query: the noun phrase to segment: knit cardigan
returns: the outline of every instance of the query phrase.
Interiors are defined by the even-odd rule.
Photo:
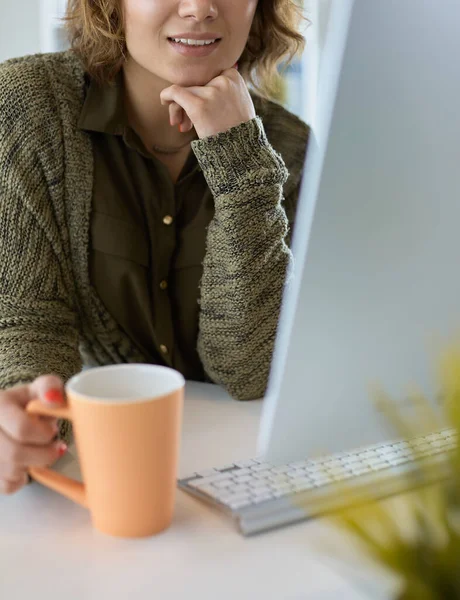
[[[41,374],[56,373],[66,380],[86,365],[148,362],[104,307],[89,279],[90,224],[94,168],[91,136],[76,127],[85,96],[85,69],[76,54],[71,51],[13,59],[0,65],[0,389],[31,381]],[[225,387],[237,400],[262,397],[267,383],[284,285],[293,259],[287,243],[289,222],[293,222],[309,130],[305,124],[280,106],[253,96],[258,117],[220,134],[193,142],[192,147],[215,200],[215,215],[209,227],[201,282],[198,351],[208,379]]]

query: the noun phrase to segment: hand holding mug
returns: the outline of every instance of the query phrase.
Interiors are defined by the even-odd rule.
[[[28,468],[33,467],[43,467],[50,466],[66,452],[67,446],[62,442],[55,439],[58,433],[57,419],[37,416],[28,414],[26,408],[32,399],[37,399],[43,407],[63,404],[64,390],[61,379],[52,375],[40,377],[30,384],[16,387],[0,392],[0,494],[12,494],[20,490],[28,482]]]

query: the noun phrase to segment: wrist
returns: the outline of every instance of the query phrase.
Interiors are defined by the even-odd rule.
[[[284,184],[288,176],[287,170],[282,158],[273,148],[267,139],[261,118],[257,117],[234,127],[224,132],[192,142],[192,148],[214,196],[231,191],[237,191],[242,186],[246,187],[250,185]]]

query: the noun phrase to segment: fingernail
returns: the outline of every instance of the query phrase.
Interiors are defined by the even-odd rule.
[[[45,391],[44,397],[47,402],[54,403],[63,403],[64,399],[62,391],[58,389],[51,389],[46,392]]]
[[[61,457],[66,453],[68,449],[67,445],[63,442],[61,442],[58,447],[58,451],[59,457]]]

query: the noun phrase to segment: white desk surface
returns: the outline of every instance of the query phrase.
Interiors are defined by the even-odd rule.
[[[189,598],[203,600],[345,600],[386,599],[391,588],[388,580],[379,578],[356,587],[356,582],[349,573],[358,574],[344,564],[336,564],[324,549],[325,543],[344,547],[344,559],[349,557],[348,542],[324,519],[301,523],[249,538],[242,538],[230,519],[178,490],[175,518],[171,527],[161,535],[143,540],[122,540],[106,536],[92,529],[88,511],[35,483],[14,496],[0,498],[0,598],[46,600],[60,598],[64,600],[183,600]],[[255,455],[261,402],[240,403],[232,400],[218,387],[202,384],[188,384],[185,406],[180,475],[185,476],[195,471]]]

